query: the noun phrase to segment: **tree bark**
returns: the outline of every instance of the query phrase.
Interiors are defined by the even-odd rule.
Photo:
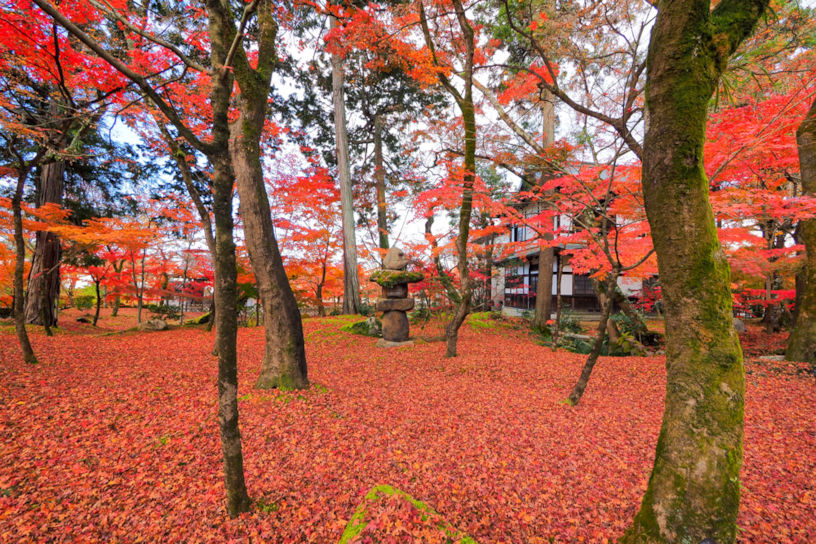
[[[263,178],[258,140],[245,135],[251,130],[261,130],[265,112],[265,103],[262,111],[244,103],[240,119],[233,125],[230,146],[240,200],[240,209],[246,233],[246,242],[254,272],[258,281],[258,287],[265,317],[265,353],[256,387],[264,389],[275,388],[285,390],[308,388],[308,383],[304,340],[300,311],[288,281],[276,240]]]
[[[241,91],[238,100],[240,115],[230,128],[229,150],[240,200],[240,206],[251,263],[258,282],[259,293],[265,316],[265,354],[256,388],[300,389],[309,387],[301,315],[285,271],[275,236],[262,168],[260,142],[265,121],[272,70],[276,61],[274,43],[277,27],[269,1],[261,1],[257,6],[259,33],[259,65],[253,70],[242,49],[235,57],[235,78]],[[219,47],[224,47],[233,42],[236,32],[235,27],[225,27],[218,30]],[[215,0],[208,0],[208,6],[212,13],[225,8]],[[217,314],[222,311],[216,301]]]
[[[579,378],[568,398],[570,405],[575,406],[578,404],[586,388],[592,372],[601,352],[606,333],[613,304],[612,298],[608,296],[603,296],[602,300],[603,306],[603,311],[597,329],[596,334],[591,351],[586,360]],[[618,273],[616,269],[608,274],[604,287],[607,293],[612,291],[616,285]]]
[[[464,133],[464,144],[462,182],[462,202],[459,215],[457,239],[455,243],[460,284],[458,293],[448,285],[449,298],[457,304],[454,316],[446,327],[446,357],[456,357],[457,351],[458,331],[470,311],[473,293],[473,289],[468,267],[467,252],[473,203],[473,188],[475,180],[476,127],[473,88],[474,54],[475,50],[474,31],[467,17],[465,9],[460,0],[453,0],[453,6],[462,35],[462,40],[464,47],[464,69],[461,77],[464,83],[464,92],[460,93],[441,72],[437,76],[441,83],[455,100],[462,114]],[[432,55],[434,64],[439,66],[439,60],[428,24],[423,3],[419,1],[417,5],[422,29],[425,41]],[[440,272],[440,280],[446,277],[437,259],[437,267]],[[432,220],[426,223],[426,233]]]
[[[786,356],[787,360],[808,361],[816,373],[816,219],[808,219],[799,224],[800,240],[805,246],[805,263],[802,273],[802,279],[797,282],[797,305],[796,320],[788,341]],[[797,142],[801,175],[804,195],[816,196],[816,100],[814,100],[804,120],[797,129]]]
[[[24,302],[25,298],[23,285],[24,277],[25,251],[21,205],[26,174],[19,174],[15,191],[12,200],[15,245],[14,292],[13,309],[15,328],[25,363],[34,364],[38,362],[35,355],[26,330],[26,326]]]
[[[625,543],[664,542],[734,542],[740,494],[745,384],[740,343],[733,326],[729,266],[719,243],[703,167],[703,148],[709,103],[728,58],[751,31],[767,5],[767,0],[722,0],[712,11],[709,0],[660,0],[648,51],[646,98],[649,120],[644,143],[642,178],[646,211],[656,252],[663,291],[667,337],[667,383],[664,414],[648,488],[632,525],[621,540]]]
[[[536,294],[536,298],[535,313],[532,325],[534,329],[542,330],[546,327],[552,312],[552,302],[553,266],[555,254],[553,247],[544,247],[539,252],[539,265],[538,282]]]
[[[337,163],[340,188],[343,234],[344,282],[343,314],[358,314],[360,310],[360,292],[357,265],[357,259],[355,227],[348,147],[348,137],[346,124],[344,90],[344,76],[343,59],[334,53],[331,57],[332,75],[332,93],[334,112]],[[330,16],[331,28],[338,28],[338,22],[335,17]]]
[[[389,249],[386,200],[385,199],[385,175],[382,140],[382,119],[379,114],[375,116],[374,125],[374,150],[375,172],[374,171],[377,201],[377,225],[379,237],[379,248],[384,249]]]
[[[232,175],[227,157],[213,158],[214,178],[214,192],[213,205],[215,224],[216,253],[214,257],[215,269],[215,306],[219,309],[213,317],[218,320],[216,327],[216,348],[218,352],[218,419],[220,432],[228,513],[233,516],[250,510],[251,504],[246,488],[243,470],[243,462],[237,394],[237,272],[233,234],[232,203]]]
[[[92,324],[96,328],[99,317],[101,305],[100,281],[101,280],[94,280],[95,289],[96,295],[96,303],[95,312]]]
[[[250,510],[251,502],[245,486],[237,394],[237,271],[233,231],[232,200],[235,181],[234,166],[231,162],[228,114],[234,84],[233,71],[224,65],[228,58],[229,45],[235,32],[233,16],[226,5],[217,0],[207,0],[206,5],[209,16],[209,32],[211,43],[211,58],[215,71],[211,95],[213,114],[213,143],[217,146],[208,156],[213,168],[213,208],[215,248],[213,259],[215,266],[214,312],[211,320],[217,320],[215,349],[218,359],[219,422],[228,513],[232,517]],[[262,2],[262,9],[270,7]]]
[[[36,233],[36,243],[31,267],[29,275],[28,296],[25,309],[25,318],[27,323],[53,326],[57,325],[55,308],[59,298],[60,282],[59,264],[61,259],[61,246],[59,238],[55,233],[48,231],[41,231]],[[37,193],[37,208],[49,203],[62,205],[65,163],[60,160],[53,160],[42,165],[39,189]]]
[[[560,322],[562,311],[562,289],[561,289],[563,274],[564,263],[563,256],[559,255],[557,259],[556,291],[556,308],[555,321],[552,336],[552,351],[556,351],[558,346],[558,340],[560,333]]]
[[[552,312],[552,272],[555,255],[554,247],[550,246],[541,248],[539,252],[539,269],[537,293],[534,319],[532,324],[535,329],[544,330]],[[545,149],[551,147],[554,141],[555,120],[554,103],[554,98],[551,93],[545,91],[541,101],[541,107],[543,119],[543,132],[542,145]],[[548,241],[553,241],[552,224],[544,237]],[[542,184],[550,172],[545,170],[542,174],[541,180]]]

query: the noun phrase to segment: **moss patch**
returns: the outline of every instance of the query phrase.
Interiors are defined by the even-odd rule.
[[[389,270],[377,270],[371,274],[369,280],[383,287],[389,288],[400,284],[415,283],[420,281],[424,278],[424,274],[420,272],[399,271]]]
[[[346,526],[338,544],[348,544],[363,532],[371,520],[369,516],[369,509],[380,500],[395,497],[406,501],[420,512],[421,519],[435,524],[438,529],[445,534],[446,542],[461,544],[478,544],[475,540],[464,533],[456,529],[447,522],[432,508],[425,503],[414,498],[404,492],[389,485],[377,485],[368,492],[363,501],[358,507]]]
[[[347,324],[341,327],[342,331],[360,335],[375,337],[379,337],[380,334],[373,332],[366,320],[362,321]],[[377,323],[378,332],[382,330],[382,324],[380,320],[375,318]]]

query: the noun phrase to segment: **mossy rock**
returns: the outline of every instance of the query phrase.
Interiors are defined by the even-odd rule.
[[[454,544],[477,544],[476,540],[455,528],[447,522],[432,508],[425,503],[414,498],[404,492],[389,485],[377,485],[369,491],[347,524],[338,544],[348,544],[361,534],[371,520],[368,517],[369,508],[382,499],[397,497],[408,502],[420,512],[423,521],[430,520],[446,537],[445,541]]]
[[[376,318],[368,318],[368,319],[347,324],[341,327],[342,331],[360,335],[375,337],[380,337],[382,334],[382,322]]]
[[[205,324],[209,322],[211,318],[211,314],[212,313],[208,312],[196,318],[189,320],[187,323],[198,325]]]
[[[415,283],[424,279],[424,274],[420,272],[415,272],[399,270],[393,270],[381,269],[372,273],[369,280],[376,283],[381,286],[387,288],[402,284]]]

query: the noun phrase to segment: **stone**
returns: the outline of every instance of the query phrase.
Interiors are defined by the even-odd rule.
[[[757,357],[757,359],[767,361],[784,361],[786,360],[784,355],[763,355],[765,356],[761,356]]]
[[[150,319],[140,325],[139,329],[143,331],[160,331],[167,330],[168,326],[167,322],[161,319]]]
[[[407,284],[402,284],[394,286],[382,288],[383,295],[388,299],[406,299],[408,295],[408,289]]]
[[[403,342],[409,340],[409,322],[405,311],[387,311],[383,313],[382,321],[383,339],[392,342]]]
[[[368,328],[368,335],[371,336],[380,337],[382,334],[382,324],[380,320],[373,316],[366,318],[366,324]]]
[[[388,250],[383,260],[383,268],[393,270],[405,270],[409,263],[409,259],[405,255],[402,249],[395,246]]]
[[[737,318],[733,318],[733,325],[736,332],[740,333],[744,333],[748,330],[745,324],[741,319]]]
[[[414,340],[409,340],[401,342],[396,342],[388,341],[382,338],[381,338],[376,342],[376,346],[382,348],[390,348],[410,346],[414,345]]]
[[[376,304],[376,311],[401,311],[406,312],[412,310],[415,302],[413,298],[378,298]]]
[[[88,316],[82,316],[76,319],[76,321],[80,323],[83,323],[88,324],[93,322],[93,321],[92,317]]]

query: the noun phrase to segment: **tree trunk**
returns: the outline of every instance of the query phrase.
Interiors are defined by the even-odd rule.
[[[326,313],[325,314],[325,309],[323,305],[323,295],[322,297],[323,283],[317,285],[315,296],[315,300],[317,307],[317,312],[319,317],[325,317]]]
[[[21,204],[25,179],[25,174],[19,174],[15,191],[12,200],[15,248],[14,291],[13,309],[15,329],[25,362],[33,364],[38,363],[26,330],[25,310],[24,305],[25,298],[23,284],[24,279],[25,247],[22,218]]]
[[[544,247],[539,252],[539,265],[538,282],[536,296],[535,314],[532,325],[534,329],[540,330],[544,330],[550,318],[552,311],[552,288],[553,276],[552,272],[555,254],[553,247]]]
[[[101,301],[100,284],[100,280],[94,280],[96,296],[96,304],[95,313],[92,324],[96,328],[98,320],[100,313]]]
[[[786,356],[787,360],[808,361],[816,373],[816,219],[801,221],[799,228],[801,241],[805,246],[806,259],[801,281],[797,275],[797,307],[796,320],[788,341]],[[816,99],[809,109],[806,117],[797,130],[797,142],[801,175],[804,195],[816,196]]]
[[[663,290],[667,337],[667,383],[664,414],[648,488],[632,525],[621,540],[625,543],[664,542],[734,542],[740,494],[745,381],[739,338],[734,330],[729,266],[719,243],[711,205],[708,198],[709,184],[704,172],[703,149],[709,102],[729,57],[750,32],[767,4],[767,0],[723,0],[712,11],[709,0],[660,0],[649,46],[646,91],[649,119],[643,150],[642,187]]]
[[[232,190],[233,178],[226,156],[213,160],[214,178],[214,189],[213,208],[215,223],[216,254],[214,258],[215,270],[215,306],[219,309],[213,317],[219,320],[216,326],[216,348],[218,352],[218,390],[219,402],[218,419],[221,439],[228,514],[233,516],[250,510],[251,502],[247,493],[244,477],[237,394],[237,272],[233,234],[232,205]]]
[[[25,311],[26,323],[57,326],[55,308],[59,298],[60,282],[59,264],[61,259],[61,246],[59,238],[56,234],[48,231],[41,231],[36,233],[36,243],[29,277],[28,296]],[[49,203],[62,205],[65,163],[59,160],[53,160],[42,165],[39,189],[37,193],[37,208]]]
[[[539,268],[538,283],[536,299],[535,314],[532,325],[534,329],[544,330],[552,312],[552,272],[555,255],[554,247],[543,247],[539,252]],[[546,90],[540,103],[543,117],[543,132],[542,145],[545,149],[551,147],[554,141],[555,120],[554,103],[554,96]],[[551,224],[545,239],[549,241],[553,239]],[[546,170],[542,173],[541,180],[543,184],[550,172]]]
[[[558,346],[558,340],[560,332],[560,322],[562,311],[563,302],[561,285],[562,285],[563,272],[564,264],[562,255],[558,255],[557,260],[556,291],[556,307],[555,320],[552,337],[552,351],[556,351]]]
[[[266,104],[252,103],[242,95],[242,114],[231,128],[230,151],[240,199],[240,209],[246,235],[246,242],[254,272],[258,281],[259,293],[265,316],[265,353],[256,387],[264,389],[277,388],[284,390],[308,388],[308,378],[301,315],[286,275],[276,239],[263,177],[258,136],[263,126]]]
[[[382,119],[380,115],[376,115],[374,122],[374,151],[375,169],[374,173],[376,189],[377,203],[377,224],[379,236],[379,248],[384,249],[389,249],[386,200],[385,199],[385,174],[382,141]]]
[[[608,296],[603,296],[602,300],[603,308],[601,317],[597,327],[596,336],[593,342],[593,346],[588,356],[579,378],[568,398],[570,405],[576,406],[579,402],[588,384],[589,379],[601,352],[613,304],[612,298]],[[616,285],[618,273],[616,269],[608,274],[605,284],[605,288],[607,293],[612,291]]]
[[[334,112],[337,163],[340,188],[343,232],[344,283],[343,314],[358,314],[360,307],[360,292],[357,265],[357,259],[355,227],[348,147],[348,137],[346,125],[344,94],[344,78],[343,59],[334,53],[331,57],[332,75],[332,92]],[[338,28],[338,21],[333,15],[330,19],[332,29]]]
[[[142,252],[140,276],[140,284],[137,289],[138,298],[137,299],[137,323],[141,324],[142,320],[142,313],[144,300],[145,284],[145,270],[146,250],[145,248]]]

